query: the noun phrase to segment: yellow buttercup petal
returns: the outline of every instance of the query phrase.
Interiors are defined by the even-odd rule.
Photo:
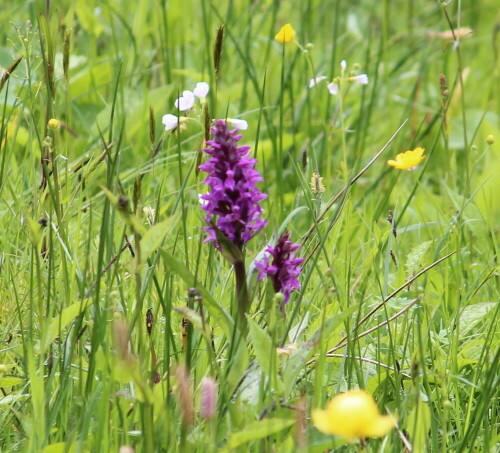
[[[275,36],[275,40],[281,43],[289,43],[293,41],[295,37],[295,31],[291,25],[289,24],[285,24],[287,25],[282,26],[278,33]]]
[[[411,169],[417,166],[425,157],[423,154],[425,150],[420,147],[418,147],[413,150],[409,150],[402,153],[397,154],[395,160],[387,160],[388,165],[400,170],[406,170]]]
[[[328,411],[319,409],[313,409],[311,413],[311,417],[314,424],[318,430],[326,434],[333,435],[336,433],[332,428]]]
[[[365,391],[361,390],[351,390],[334,397],[327,406],[326,410],[317,409],[312,411],[312,419],[317,429],[326,434],[335,435],[349,440],[353,440],[368,437],[381,437],[386,435],[395,425],[395,420],[390,416],[382,416],[379,412],[375,401],[371,395]]]

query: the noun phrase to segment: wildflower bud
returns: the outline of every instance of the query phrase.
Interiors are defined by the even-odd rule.
[[[488,145],[490,145],[494,144],[494,136],[491,134],[490,134],[486,137],[486,141]]]
[[[133,447],[126,445],[121,445],[119,449],[119,453],[135,453],[135,449],[134,451]]]
[[[443,407],[449,409],[453,408],[453,404],[449,399],[445,399],[443,402]]]
[[[197,288],[193,287],[192,287],[188,289],[188,295],[189,299],[193,300],[193,301],[198,303],[202,301],[202,298]]]
[[[177,379],[178,386],[177,386],[180,410],[182,414],[182,424],[186,427],[192,426],[194,421],[193,402],[191,387],[191,382],[188,369],[185,365],[177,365],[175,368],[175,375]]]
[[[360,70],[361,69],[361,65],[359,63],[355,63],[353,66],[353,71],[356,72]]]
[[[215,380],[211,377],[204,377],[201,382],[200,414],[205,420],[209,420],[213,418],[216,412],[217,402],[217,386]]]
[[[124,212],[128,212],[129,203],[129,199],[124,195],[120,195],[120,196],[118,199],[118,208],[119,210]]]
[[[147,311],[146,316],[146,326],[148,334],[149,336],[150,334],[151,336],[154,319],[153,315],[152,310],[150,307]]]
[[[45,148],[52,148],[53,144],[53,141],[51,137],[50,136],[46,136],[48,137],[45,137],[42,143],[42,146]]]
[[[129,348],[129,343],[128,328],[124,319],[118,318],[113,321],[113,327],[114,341],[115,349],[120,359],[124,360],[128,360],[131,356]]]
[[[307,167],[308,161],[308,154],[307,149],[304,149],[302,152],[302,170],[305,171]]]
[[[67,31],[66,31],[64,36],[63,55],[63,70],[64,76],[67,81],[68,78],[68,72],[70,56],[70,44],[71,32]]]
[[[156,210],[150,206],[146,206],[143,208],[143,212],[149,225],[152,226],[156,223],[155,222]]]
[[[214,69],[216,77],[218,76],[220,69],[220,63],[222,51],[223,42],[224,34],[224,25],[222,24],[217,27],[216,41],[215,39],[213,56],[214,64]]]
[[[472,145],[471,147],[471,151],[476,152],[478,149],[477,145]]]
[[[317,196],[321,193],[325,192],[325,187],[322,182],[323,178],[319,174],[317,170],[315,170],[312,175],[310,183],[311,190],[314,195]]]
[[[156,122],[153,109],[150,105],[149,112],[149,128],[150,142],[153,146],[155,142],[156,128]]]
[[[39,219],[38,222],[42,228],[45,228],[47,226],[48,222],[46,218],[43,217]]]
[[[440,74],[439,77],[439,82],[441,94],[443,98],[444,98],[448,97],[449,93],[448,91],[447,80],[446,76],[444,74]]]
[[[312,43],[307,43],[305,47],[306,49],[310,50],[314,48],[314,44]]]
[[[56,129],[60,127],[61,123],[62,122],[54,118],[50,118],[52,119],[49,119],[48,124],[47,123],[48,128],[55,130]]]

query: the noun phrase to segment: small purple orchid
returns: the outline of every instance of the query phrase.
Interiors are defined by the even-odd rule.
[[[255,266],[260,270],[258,279],[261,280],[268,276],[272,279],[273,286],[276,293],[282,293],[284,297],[283,303],[286,304],[290,297],[292,291],[300,289],[300,283],[297,278],[300,274],[302,269],[299,265],[304,262],[304,258],[295,258],[295,251],[302,246],[299,244],[294,244],[289,240],[291,233],[287,232],[281,236],[275,246],[268,246],[266,250],[273,258],[270,264],[270,256],[266,255],[262,261],[255,262]]]
[[[214,139],[207,142],[208,147],[203,150],[212,156],[207,162],[198,167],[209,174],[203,183],[210,187],[210,192],[199,197],[206,202],[201,207],[206,213],[206,222],[214,226],[203,228],[209,233],[205,242],[213,242],[217,249],[222,249],[217,237],[220,231],[227,239],[239,249],[264,227],[268,223],[260,217],[263,212],[259,202],[267,197],[256,188],[255,184],[264,180],[254,168],[256,160],[249,158],[249,146],[238,147],[237,143],[242,137],[237,130],[230,131],[225,120],[217,120],[211,130]]]

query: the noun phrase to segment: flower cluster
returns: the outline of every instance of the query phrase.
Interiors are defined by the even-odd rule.
[[[304,262],[304,258],[296,258],[294,253],[301,245],[292,243],[289,239],[291,233],[287,232],[281,236],[275,246],[268,246],[266,250],[270,255],[265,256],[263,260],[255,263],[256,267],[260,270],[258,279],[261,280],[268,276],[272,279],[275,292],[283,294],[284,298],[283,303],[287,303],[290,297],[292,291],[300,289],[300,283],[297,278],[299,276],[302,269],[299,265]],[[272,256],[272,262],[270,262],[270,256]]]
[[[346,392],[336,395],[328,404],[326,410],[316,409],[312,411],[312,420],[318,430],[326,434],[339,436],[351,441],[368,437],[384,437],[395,426],[396,420],[390,415],[383,416],[379,412],[375,401],[371,395],[363,390],[350,390]]]
[[[340,82],[344,80],[350,82],[350,83],[355,82],[364,85],[368,85],[368,78],[367,74],[352,75],[352,73],[348,74],[346,73],[347,65],[346,61],[342,60],[340,65],[341,67],[341,75],[339,78],[335,78],[332,82],[327,84],[327,88],[330,94],[335,95],[339,94],[340,86]],[[316,76],[318,77],[311,78],[309,82],[309,89],[317,85],[323,81],[327,80],[327,77],[323,76]]]
[[[213,242],[220,251],[221,247],[217,239],[217,230],[224,234],[227,239],[241,250],[244,244],[248,241],[268,223],[260,218],[262,211],[259,202],[267,197],[256,188],[255,184],[263,180],[261,176],[254,168],[257,159],[250,159],[248,153],[250,146],[236,146],[241,137],[236,130],[230,131],[225,120],[216,120],[215,124],[211,129],[213,140],[207,142],[208,147],[203,150],[212,156],[207,162],[198,167],[209,174],[203,183],[210,187],[210,192],[199,197],[206,202],[201,207],[206,213],[206,222],[211,226],[204,229],[209,233],[206,242]]]
[[[204,102],[209,90],[209,85],[205,82],[198,82],[193,91],[186,90],[178,97],[174,103],[175,106],[179,111],[184,112],[191,110],[195,103],[196,98],[199,98],[201,102]],[[179,116],[171,114],[167,114],[162,117],[162,123],[164,124],[167,131],[177,128],[180,124],[184,123],[188,118],[184,116]]]

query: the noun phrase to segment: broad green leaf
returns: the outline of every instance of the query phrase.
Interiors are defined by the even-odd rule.
[[[406,422],[406,430],[410,435],[410,439],[412,439],[413,449],[413,453],[423,453],[427,451],[426,446],[426,442],[431,425],[431,413],[427,403],[423,402],[419,396],[417,404],[411,411]]]
[[[429,248],[433,241],[425,241],[413,248],[410,252],[407,257],[406,267],[408,275],[412,275],[416,273],[420,269],[421,265],[421,261],[424,255]]]
[[[0,377],[0,388],[9,387],[18,385],[22,384],[26,382],[26,380],[18,377]]]
[[[466,306],[462,311],[460,315],[459,328],[460,334],[464,335],[470,332],[478,323],[482,321],[485,316],[496,306],[496,302],[484,302]]]
[[[265,438],[273,434],[275,434],[292,426],[297,421],[293,419],[287,419],[276,418],[272,419],[268,419],[252,422],[244,429],[231,435],[227,443],[226,449],[223,451],[229,451],[242,445],[249,442]]]
[[[172,229],[176,222],[174,218],[169,218],[157,224],[156,224],[147,230],[143,235],[140,241],[141,260],[139,264],[140,265],[144,264],[154,251],[160,247],[165,237]]]

